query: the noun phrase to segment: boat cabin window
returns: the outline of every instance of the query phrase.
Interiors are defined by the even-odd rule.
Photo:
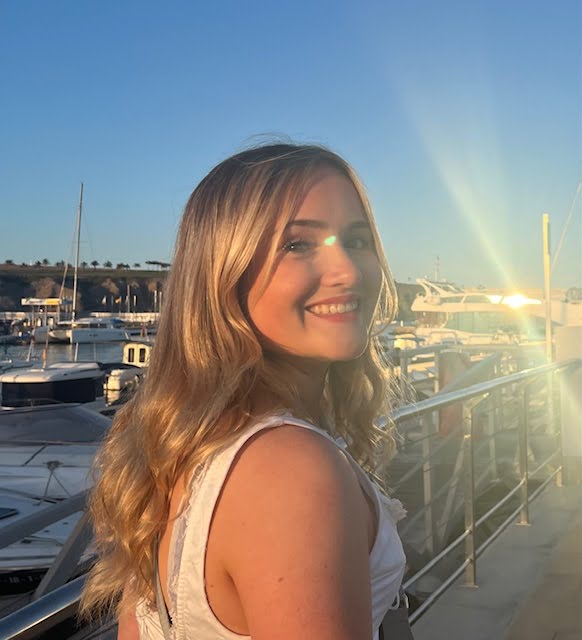
[[[134,363],[135,361],[135,350],[132,346],[132,348],[128,348],[127,353],[127,359],[128,363]]]
[[[146,361],[146,348],[143,347],[139,349],[139,362],[141,363],[145,363]]]

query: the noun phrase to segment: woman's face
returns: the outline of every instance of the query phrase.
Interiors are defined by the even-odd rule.
[[[369,330],[381,287],[382,275],[369,224],[359,197],[351,181],[338,172],[331,170],[324,171],[308,192],[297,214],[286,227],[278,247],[274,266],[265,288],[260,290],[267,276],[264,260],[257,258],[247,303],[251,320],[264,347],[269,350],[329,363],[354,359],[363,353],[367,345]]]

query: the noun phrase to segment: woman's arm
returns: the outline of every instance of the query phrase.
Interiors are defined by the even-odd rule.
[[[117,640],[139,640],[139,632],[136,617],[134,612],[130,612],[121,615],[118,622],[118,627]]]
[[[255,640],[295,640],[299,638],[325,640],[366,640],[372,637],[371,602],[368,545],[368,509],[353,469],[335,445],[319,435],[300,427],[287,425],[259,433],[243,451],[233,467],[225,485],[215,516],[217,528],[230,534],[230,543],[222,545],[224,566],[232,578],[242,605],[251,637]]]

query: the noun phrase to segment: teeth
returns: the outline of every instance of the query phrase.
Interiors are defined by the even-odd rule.
[[[358,302],[352,302],[344,304],[341,303],[328,305],[322,304],[313,306],[309,310],[313,313],[317,315],[341,314],[353,311],[358,308]]]

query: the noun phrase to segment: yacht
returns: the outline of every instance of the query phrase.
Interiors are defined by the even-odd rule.
[[[488,293],[484,291],[467,291],[452,283],[433,281],[421,278],[416,281],[423,288],[423,292],[416,297],[411,306],[417,321],[415,336],[424,339],[426,344],[448,342],[466,344],[508,344],[543,340],[545,328],[544,312],[545,308],[541,300],[526,297],[520,294],[510,295],[500,295]]]
[[[54,404],[10,409],[0,408],[0,529],[90,487],[92,483],[90,468],[95,454],[111,423],[109,419],[79,405],[65,404]],[[48,526],[16,543],[0,550],[0,596],[28,591],[38,583],[70,535],[81,514],[77,513]]]
[[[9,370],[0,375],[1,407],[16,407],[57,403],[82,403],[86,408],[98,411],[105,409],[104,384],[106,372],[100,364],[95,362],[60,362],[42,368],[36,367]]]
[[[119,342],[129,340],[134,336],[139,336],[143,330],[138,327],[127,327],[120,318],[102,318],[88,317],[77,319],[73,321],[61,321],[52,326],[43,326],[35,328],[33,334],[37,343],[47,342],[73,344],[82,343]]]

